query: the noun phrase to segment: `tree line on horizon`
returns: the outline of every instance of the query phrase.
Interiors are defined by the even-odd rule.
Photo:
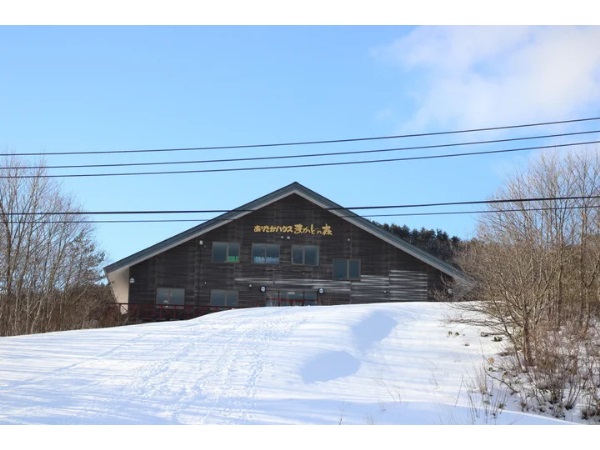
[[[454,264],[460,250],[463,246],[464,242],[457,236],[450,236],[447,232],[440,229],[415,228],[411,228],[406,225],[389,224],[372,221],[372,223],[397,236],[409,243],[450,264]]]

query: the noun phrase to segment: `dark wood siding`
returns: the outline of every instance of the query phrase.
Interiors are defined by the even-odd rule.
[[[389,301],[431,301],[430,291],[441,281],[441,273],[423,262],[296,194],[292,195],[170,249],[131,267],[130,276],[136,281],[130,287],[130,303],[154,305],[157,287],[184,288],[186,305],[204,306],[210,304],[210,291],[214,289],[239,291],[239,307],[263,305],[266,298],[277,298],[281,292],[315,292],[319,287],[326,290],[320,301],[325,304],[361,303]],[[333,259],[360,259],[361,267],[361,280],[333,280]],[[291,265],[291,250],[293,245],[317,245],[319,249],[319,266]],[[240,244],[239,262],[212,263],[212,242],[236,242]],[[252,243],[276,244],[280,246],[279,264],[256,264],[252,262]],[[299,233],[294,229],[295,225],[301,225],[307,230]],[[254,230],[258,227],[271,227],[267,232]],[[259,292],[260,285],[268,288],[266,293]],[[323,234],[329,226],[332,235]]]

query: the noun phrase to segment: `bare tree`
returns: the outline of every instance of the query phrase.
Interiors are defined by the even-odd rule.
[[[583,363],[594,357],[586,349],[598,344],[594,332],[600,315],[600,198],[600,153],[594,149],[562,155],[558,153],[545,154],[532,161],[529,166],[512,177],[494,198],[513,200],[508,203],[493,203],[480,221],[476,237],[459,258],[460,267],[477,280],[476,296],[482,301],[476,304],[510,340],[519,368],[528,374],[534,386],[546,385],[534,397],[549,400],[543,392],[553,392],[550,400],[565,408],[571,406],[590,378],[581,374]],[[559,398],[557,392],[565,392],[565,398]],[[544,200],[525,201],[532,198]]]
[[[92,228],[72,199],[61,193],[59,184],[46,177],[44,168],[28,168],[15,158],[8,158],[0,169],[0,335],[11,335],[40,332],[69,328],[77,328],[88,322],[88,318],[65,306],[72,303],[73,296],[78,297],[82,306],[87,299],[85,290],[92,287],[101,279],[100,266],[105,256],[96,248]]]
[[[476,238],[460,258],[462,267],[479,281],[479,296],[485,301],[484,307],[515,341],[514,345],[522,350],[525,366],[533,364],[533,341],[535,329],[542,323],[559,328],[566,320],[580,327],[588,327],[591,311],[597,308],[600,267],[600,200],[594,197],[600,193],[600,158],[597,152],[581,152],[561,157],[556,153],[541,156],[526,169],[509,180],[506,186],[498,191],[495,198],[514,199],[514,202],[490,204],[490,213],[481,218]],[[532,198],[544,198],[535,202],[524,201]]]

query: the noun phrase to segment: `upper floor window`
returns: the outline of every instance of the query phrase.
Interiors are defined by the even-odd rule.
[[[280,248],[279,244],[252,244],[252,262],[256,264],[279,264],[280,260]]]
[[[292,256],[291,261],[293,265],[319,266],[319,247],[315,245],[293,245],[292,248]]]
[[[361,275],[361,267],[360,260],[356,259],[333,259],[333,280],[359,280]]]
[[[239,257],[240,253],[239,248],[239,243],[231,242],[213,242],[212,247],[212,262],[219,263],[235,263],[239,262]]]

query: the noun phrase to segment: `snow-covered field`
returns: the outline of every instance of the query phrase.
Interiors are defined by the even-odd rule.
[[[404,303],[336,306],[263,308],[226,311],[187,321],[153,323],[106,329],[85,330],[0,338],[0,424],[137,425],[177,424],[368,425],[552,424],[562,424],[566,421],[521,412],[517,399],[505,398],[501,410],[495,400],[485,405],[477,389],[478,373],[487,358],[497,356],[502,344],[481,336],[481,328],[446,320],[457,314],[449,305],[434,303]]]

